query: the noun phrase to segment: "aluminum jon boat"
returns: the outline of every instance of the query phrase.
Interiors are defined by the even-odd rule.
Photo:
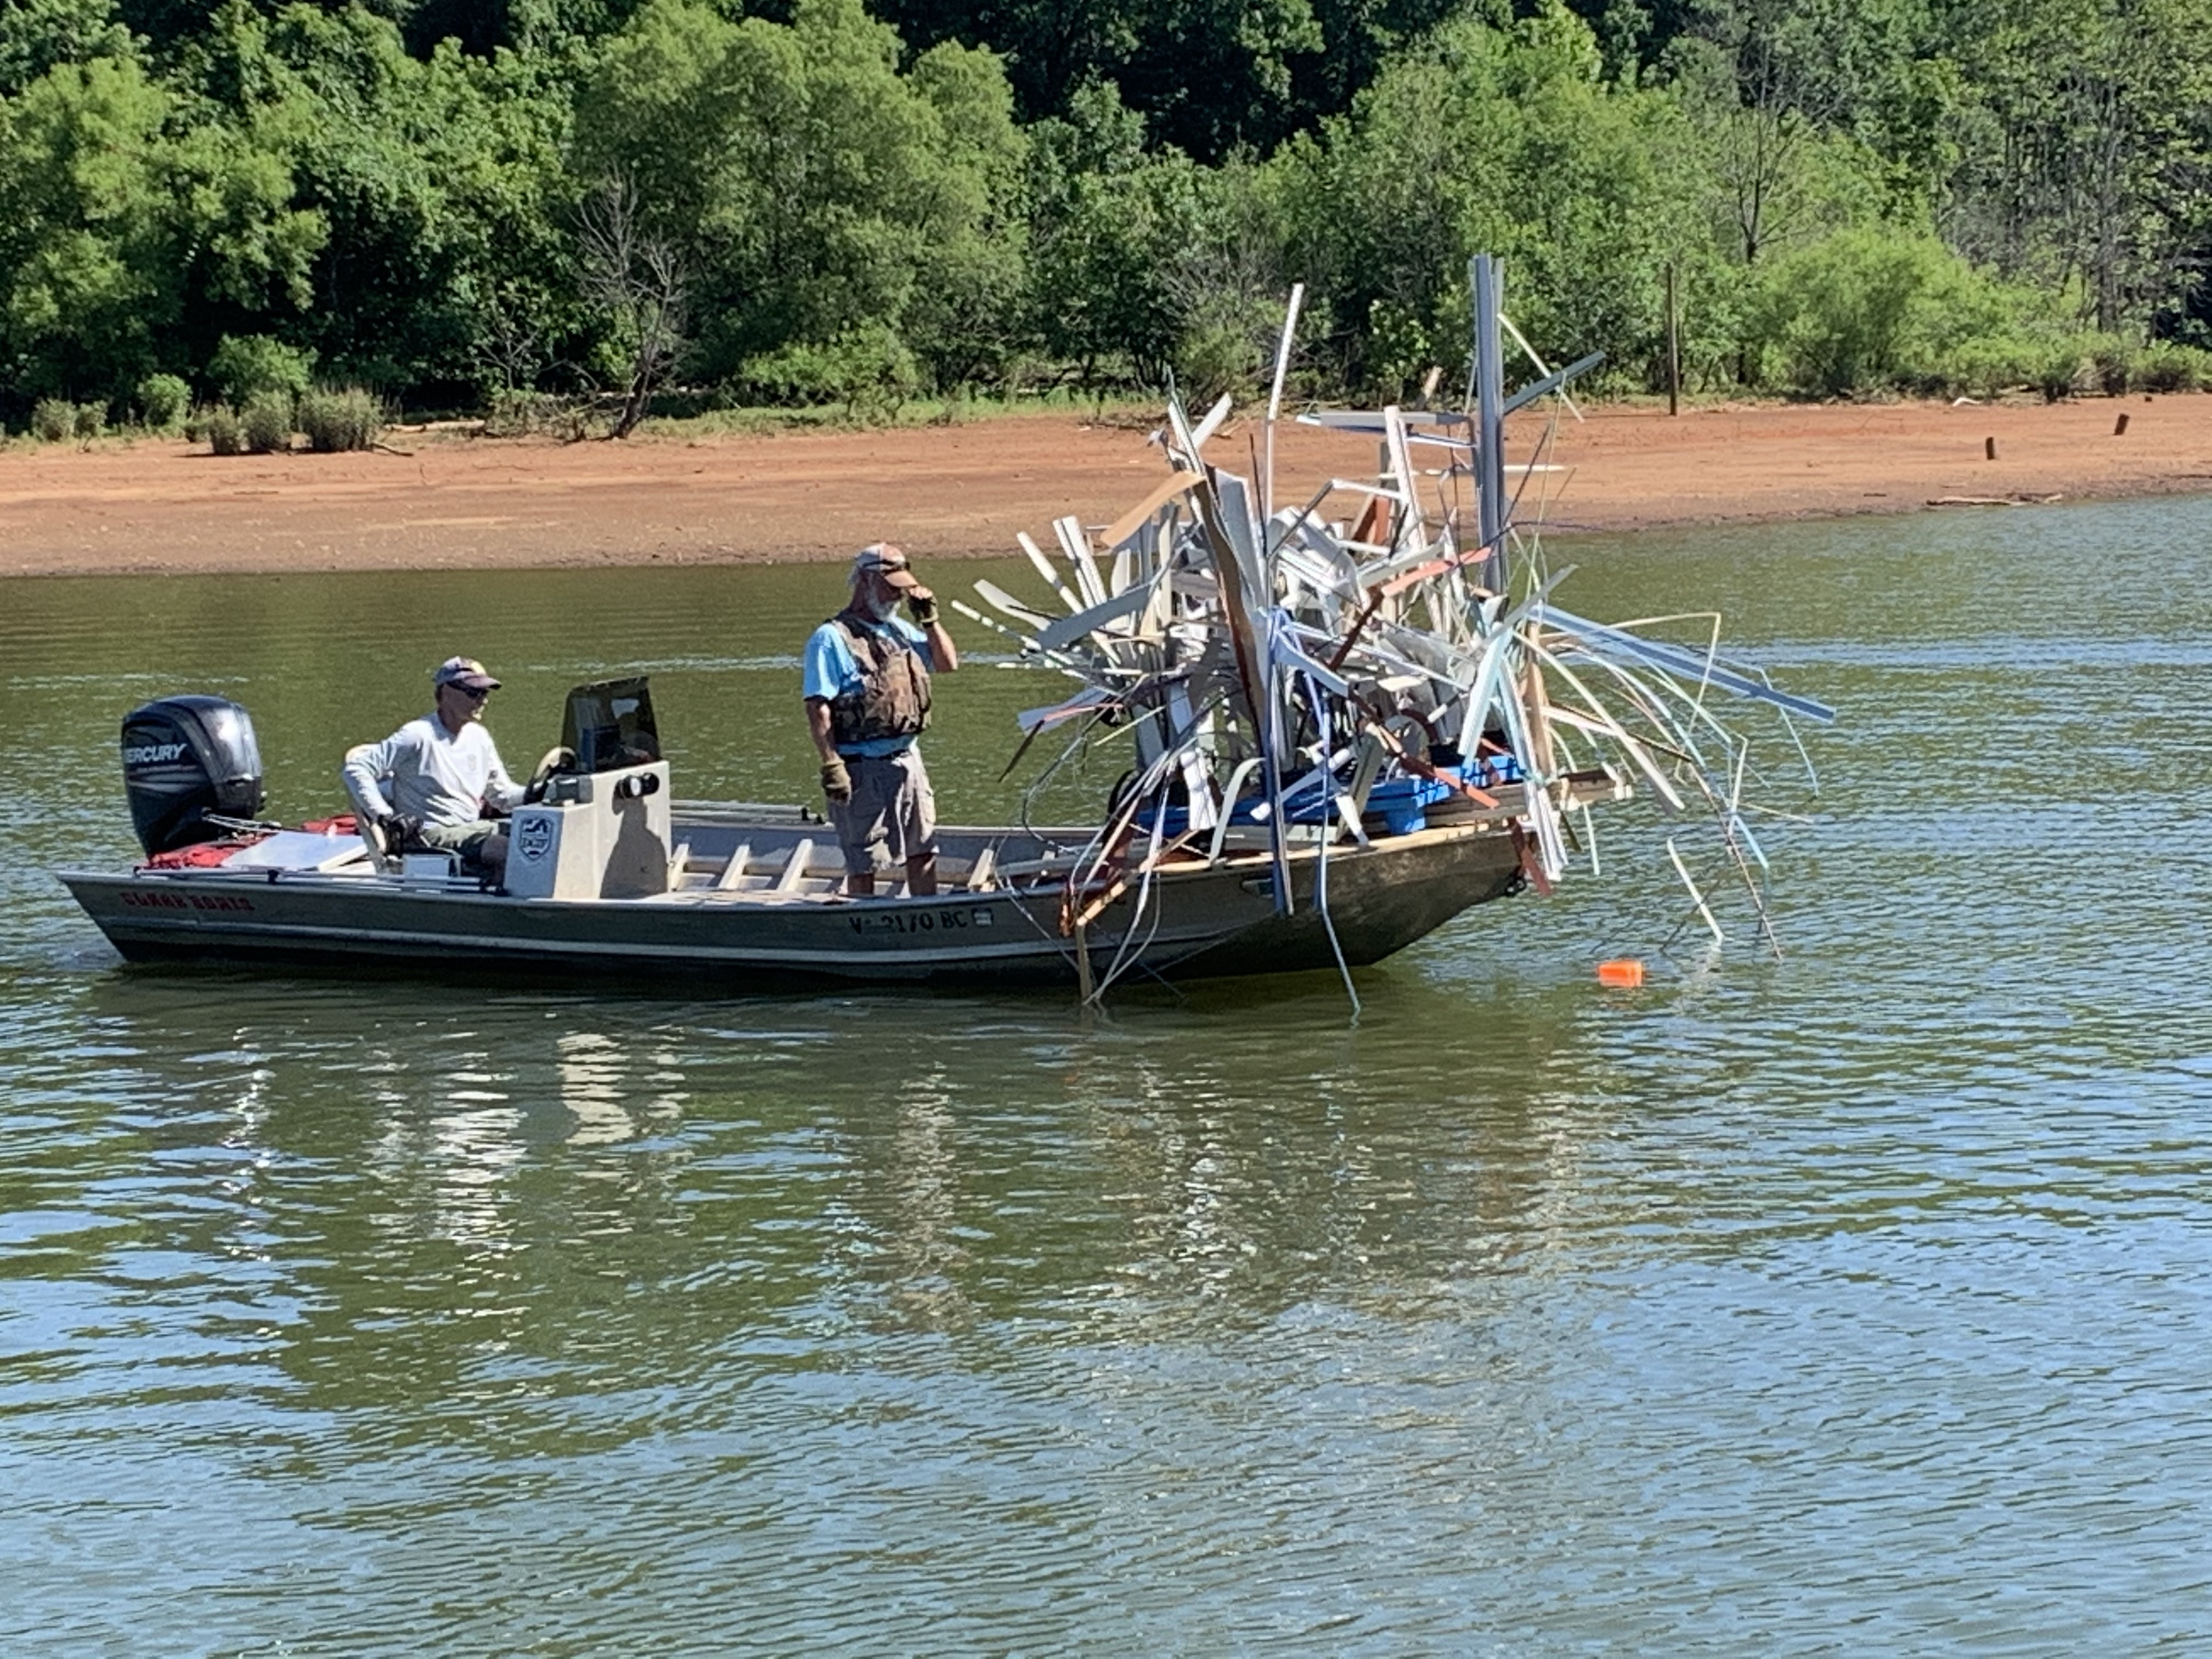
[[[1174,978],[1298,971],[1376,963],[1473,906],[1516,892],[1523,883],[1527,843],[1509,816],[1376,837],[1365,848],[1329,849],[1326,915],[1314,902],[1322,848],[1297,848],[1287,859],[1292,903],[1278,914],[1273,861],[1266,848],[1237,847],[1170,857],[1146,873],[1155,890],[1138,916],[1137,878],[1109,878],[1121,891],[1072,890],[1068,879],[1091,832],[948,828],[941,834],[943,888],[933,898],[844,896],[838,850],[800,810],[678,804],[670,823],[684,839],[665,891],[624,896],[527,896],[489,891],[443,869],[379,869],[356,837],[341,833],[288,831],[243,846],[222,865],[58,872],[88,914],[126,958],[362,965],[424,972],[464,966],[608,981],[610,973],[728,984],[786,985],[794,979],[889,984],[984,982],[1078,985],[1126,972]],[[1577,803],[1613,797],[1619,786],[1604,774],[1568,781]]]
[[[1097,859],[1098,828],[942,830],[937,896],[846,896],[839,848],[821,818],[802,807],[672,802],[658,744],[646,682],[633,678],[576,689],[563,738],[512,822],[507,888],[489,891],[440,854],[387,859],[344,817],[286,830],[244,817],[261,805],[258,757],[246,711],[215,697],[169,698],[137,711],[125,725],[125,780],[142,833],[187,835],[131,870],[57,872],[90,917],[126,958],[343,966],[421,974],[463,969],[618,984],[625,976],[755,988],[794,983],[1098,985],[1127,975],[1172,978],[1285,972],[1380,961],[1473,906],[1517,891],[1533,869],[1524,784],[1440,799],[1395,830],[1378,808],[1364,844],[1294,827],[1282,847],[1264,829],[1219,818],[1209,830],[1172,836],[1150,857],[1137,835],[1120,859]],[[1583,806],[1626,793],[1602,770],[1560,779],[1551,788],[1559,805]]]

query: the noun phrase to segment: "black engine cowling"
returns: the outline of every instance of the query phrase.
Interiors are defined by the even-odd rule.
[[[260,812],[266,799],[257,741],[248,711],[233,702],[215,696],[191,694],[161,699],[137,708],[123,720],[121,754],[126,790],[137,836],[149,855],[217,838],[226,832],[204,820],[207,813],[251,818]]]

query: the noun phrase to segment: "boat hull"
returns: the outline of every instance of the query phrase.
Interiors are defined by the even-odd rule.
[[[607,987],[636,980],[782,988],[797,982],[894,985],[1076,985],[1081,976],[1060,885],[951,892],[930,899],[675,893],[647,899],[552,902],[325,874],[227,871],[59,872],[85,911],[127,959],[301,965],[418,975],[495,973]],[[1315,900],[1319,849],[1303,847],[1289,860],[1292,904],[1278,915],[1270,861],[1258,854],[1159,869],[1140,905],[1138,881],[1088,917],[1081,935],[1094,979],[1133,973],[1172,978],[1289,972],[1376,962],[1404,947],[1470,907],[1510,894],[1522,881],[1521,843],[1505,825],[1428,830],[1328,853],[1326,919]]]

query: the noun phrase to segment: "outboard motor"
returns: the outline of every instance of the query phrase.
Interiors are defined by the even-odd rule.
[[[121,752],[125,786],[138,838],[149,856],[222,836],[226,830],[204,820],[208,813],[249,819],[260,812],[266,799],[258,745],[250,716],[242,706],[218,696],[193,694],[161,699],[134,710],[122,722]]]

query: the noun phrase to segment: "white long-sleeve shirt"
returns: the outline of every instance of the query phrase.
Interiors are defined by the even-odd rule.
[[[376,817],[393,812],[419,816],[424,823],[463,826],[477,821],[485,803],[507,810],[521,803],[524,792],[507,774],[489,732],[477,721],[466,722],[458,733],[450,732],[434,714],[410,721],[382,743],[351,750],[342,770],[344,782],[357,806]]]

